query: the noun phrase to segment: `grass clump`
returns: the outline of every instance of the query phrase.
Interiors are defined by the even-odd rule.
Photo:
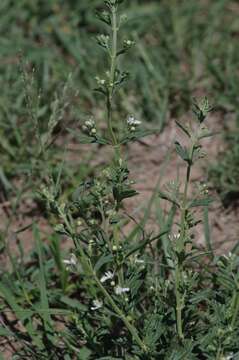
[[[95,89],[102,98],[105,105],[104,115],[106,131],[98,126],[97,118],[93,116],[84,118],[77,139],[84,144],[98,144],[110,148],[112,157],[106,166],[93,177],[82,182],[63,201],[61,181],[61,173],[64,163],[55,177],[45,178],[39,194],[55,227],[48,246],[43,243],[37,224],[33,225],[35,248],[28,263],[12,261],[13,271],[3,273],[0,282],[0,306],[2,318],[0,334],[12,347],[13,359],[118,359],[167,359],[171,360],[186,359],[226,359],[235,358],[239,355],[238,334],[239,316],[238,269],[239,259],[236,250],[226,256],[218,257],[214,255],[208,238],[208,248],[202,251],[197,246],[194,239],[194,229],[201,221],[196,208],[201,207],[207,208],[211,201],[206,184],[197,184],[191,189],[191,174],[196,162],[204,157],[203,139],[212,135],[207,126],[207,118],[212,109],[206,98],[193,105],[194,118],[189,123],[175,122],[186,138],[185,145],[176,140],[175,148],[178,155],[185,164],[185,177],[173,180],[157,192],[160,199],[169,203],[169,212],[165,213],[159,232],[150,232],[135,222],[132,215],[128,216],[125,210],[125,201],[137,195],[125,154],[125,144],[138,140],[150,133],[136,116],[127,112],[120,118],[116,115],[117,97],[128,77],[128,72],[121,69],[121,57],[135,45],[135,39],[127,38],[121,40],[120,34],[127,17],[119,12],[124,0],[105,0],[105,7],[98,12],[98,17],[105,26],[104,32],[97,37],[97,42],[106,53],[108,68],[97,76]],[[71,242],[72,250],[66,257],[59,244],[64,237]],[[132,230],[126,233],[124,225],[132,221]],[[39,140],[40,147],[45,141],[40,135]]]

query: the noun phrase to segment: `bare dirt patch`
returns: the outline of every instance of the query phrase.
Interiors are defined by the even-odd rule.
[[[172,118],[162,133],[163,134],[150,136],[138,142],[131,144],[128,149],[128,159],[132,179],[136,180],[135,188],[141,193],[136,197],[127,201],[126,207],[126,211],[130,213],[133,211],[137,220],[142,216],[142,210],[151,197],[163,168],[164,172],[160,181],[160,188],[164,184],[171,180],[175,180],[178,175],[183,178],[185,171],[185,166],[182,160],[178,158],[173,149],[173,144],[176,139],[182,139],[182,134],[177,129]],[[230,251],[239,239],[239,229],[238,224],[239,208],[236,206],[225,209],[217,195],[212,191],[215,200],[209,209],[209,217],[211,228],[211,236],[213,247],[217,253],[224,253]],[[17,230],[26,226],[35,221],[39,226],[46,239],[48,234],[52,231],[46,219],[33,201],[26,198],[21,204],[12,220],[7,233],[7,241],[9,249],[13,254],[18,252],[18,245],[20,243],[26,255],[34,246],[34,241],[31,228],[28,229],[21,233],[17,234]],[[207,181],[207,176],[208,164],[216,158],[218,152],[222,150],[224,146],[222,134],[223,128],[223,122],[220,113],[209,118],[208,125],[213,131],[218,133],[215,137],[203,140],[208,156],[206,163],[204,159],[196,165],[192,173],[192,181],[199,180]],[[10,204],[6,203],[0,203],[0,228],[4,229],[8,220],[8,215],[10,211]],[[104,163],[109,154],[105,152],[104,147],[94,150],[95,156],[91,163],[98,165]],[[196,240],[198,244],[203,245],[205,244],[204,232],[202,226],[198,226],[196,233]],[[147,226],[150,230],[157,230],[154,227],[155,218],[152,213]],[[0,257],[0,262],[1,266],[7,266],[6,257],[3,253]],[[165,158],[171,153],[170,160],[167,164]],[[71,144],[68,146],[75,149],[77,145]],[[65,247],[71,247],[71,244],[65,243]],[[79,155],[76,160],[79,162]]]

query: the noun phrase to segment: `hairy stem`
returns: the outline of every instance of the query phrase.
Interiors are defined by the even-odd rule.
[[[188,195],[188,190],[190,179],[192,163],[194,148],[195,145],[193,141],[191,145],[189,160],[187,168],[184,188],[182,204],[181,218],[180,227],[180,236],[178,241],[177,248],[179,255],[183,251],[185,246],[186,224],[187,205]],[[183,336],[182,315],[182,310],[184,305],[184,301],[182,297],[181,290],[181,286],[183,269],[183,265],[182,261],[178,259],[175,271],[175,282],[176,310],[176,314],[177,330],[179,339],[183,339],[184,335]]]
[[[107,121],[109,134],[111,141],[112,145],[116,146],[117,144],[117,140],[113,129],[112,122],[112,103],[114,91],[114,89],[115,73],[117,64],[117,45],[118,35],[117,16],[116,9],[114,6],[112,9],[112,45],[110,54],[111,64],[110,68],[109,87],[107,98]]]

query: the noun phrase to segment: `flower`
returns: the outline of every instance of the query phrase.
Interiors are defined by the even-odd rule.
[[[139,263],[143,264],[144,262],[144,260],[142,259],[136,258],[135,261],[135,263]]]
[[[88,119],[90,120],[85,121],[84,125],[88,128],[94,128],[95,124],[95,120],[94,122],[93,118]]]
[[[134,41],[127,39],[129,40],[124,40],[124,48],[129,49],[130,48],[135,44]]]
[[[141,123],[142,122],[134,118],[134,116],[129,116],[127,120],[127,122],[128,128],[130,132],[133,132],[137,129],[135,128],[141,124]]]
[[[135,116],[130,115],[132,116],[129,116],[127,120],[127,124],[130,126],[137,126],[141,124],[141,121],[138,120],[133,117]]]
[[[77,264],[77,259],[74,253],[72,253],[69,259],[64,259],[63,262],[66,266],[66,270],[71,270],[71,268],[76,266]]]
[[[82,127],[83,132],[91,136],[95,136],[97,132],[96,128],[95,127],[95,122],[93,118],[92,117],[90,118],[86,121],[84,123]]]
[[[113,278],[114,276],[114,274],[110,271],[106,272],[105,273],[102,277],[101,276],[100,282],[103,283],[108,280]]]
[[[98,309],[102,307],[103,306],[103,302],[97,299],[95,300],[93,300],[93,306],[91,306],[91,310],[93,310],[93,311]]]
[[[175,233],[171,235],[169,235],[170,240],[173,241],[177,241],[180,237],[180,232],[176,233]]]
[[[131,291],[129,290],[131,289],[124,287],[126,288],[121,287],[118,285],[117,285],[114,290],[116,295],[121,295],[123,293]]]

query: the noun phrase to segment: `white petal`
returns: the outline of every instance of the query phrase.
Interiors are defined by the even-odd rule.
[[[113,278],[114,276],[114,274],[110,271],[106,272],[101,278],[100,281],[103,283],[108,280]]]
[[[115,290],[116,295],[119,295],[126,292],[128,292],[131,290],[128,288],[123,288],[119,286],[117,286],[116,285]]]
[[[91,310],[96,310],[102,307],[103,303],[101,301],[97,300],[93,300],[93,307],[92,305]]]

